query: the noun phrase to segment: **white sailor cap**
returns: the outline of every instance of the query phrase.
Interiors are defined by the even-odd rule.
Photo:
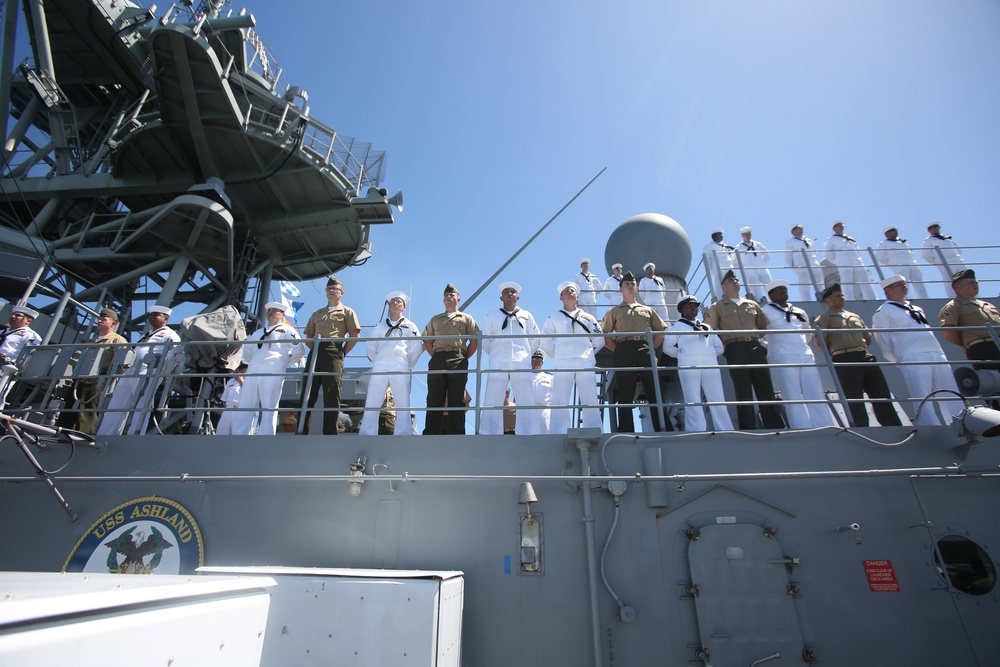
[[[794,223],[790,228],[790,232],[794,231],[796,228],[800,229],[804,229],[802,224],[800,223]]]
[[[750,233],[754,230],[749,226],[745,226],[740,229],[740,233],[742,234],[746,233]]]
[[[158,313],[166,315],[168,318],[172,313],[172,309],[168,307],[159,305],[151,305],[148,310],[149,313]]]
[[[522,290],[520,284],[516,282],[511,281],[507,281],[499,284],[499,290],[502,294],[506,289],[510,288],[514,290],[519,294],[520,294]]]
[[[643,270],[646,270],[647,268],[651,268],[655,271],[656,266],[654,262],[647,262],[647,263],[643,265]]]
[[[936,226],[940,228],[941,224],[939,221],[932,221],[927,224],[926,228],[929,229]]]
[[[905,282],[905,277],[896,273],[895,275],[889,276],[880,281],[880,285],[883,289],[896,283]]]
[[[557,289],[557,293],[561,296],[563,292],[568,288],[571,288],[578,293],[579,289],[578,285],[573,281],[564,281],[558,285]]]
[[[831,224],[831,228],[835,227],[838,225],[844,225],[844,221],[840,219],[836,219],[838,220],[834,220]]]
[[[12,308],[12,313],[21,313],[33,319],[33,320],[37,318],[39,313],[35,310],[25,306],[16,306]]]
[[[892,230],[898,231],[898,227],[895,225],[889,225],[884,228],[883,233],[887,233]]]
[[[581,266],[584,263],[590,264],[591,262],[592,261],[588,258],[582,258],[580,261]]]
[[[782,279],[776,279],[766,284],[765,289],[765,293],[769,293],[773,290],[779,287],[783,287],[787,288],[789,285],[789,281]]]
[[[722,234],[724,233],[722,228],[715,228],[711,230],[710,235],[713,235],[717,233]]]
[[[385,299],[387,303],[393,299],[398,298],[402,299],[404,306],[408,306],[409,302],[409,298],[407,294],[401,291],[392,291],[386,295]]]
[[[612,270],[617,269],[622,269],[623,267],[624,266],[620,263],[616,263],[611,266]]]
[[[288,307],[280,301],[270,301],[265,304],[265,311],[274,309],[279,310],[284,313]]]

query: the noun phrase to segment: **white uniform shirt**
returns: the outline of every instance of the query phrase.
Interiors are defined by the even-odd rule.
[[[718,268],[722,273],[733,267],[733,260],[731,254],[735,250],[730,246],[721,242],[716,244],[714,241],[707,244],[703,250],[703,257],[705,262],[711,270]]]
[[[576,334],[589,333],[594,335],[588,337],[566,338],[541,338],[541,349],[555,361],[564,360],[592,360],[596,351],[603,347],[604,339],[599,322],[590,314],[578,308],[577,310],[568,312],[561,309],[546,319],[542,329],[543,334]]]
[[[536,405],[551,405],[552,397],[552,392],[553,374],[542,371],[533,372],[532,381],[533,393]]]
[[[668,330],[662,346],[662,351],[668,355],[677,358],[679,366],[717,365],[718,357],[723,353],[724,347],[718,335],[712,332],[711,326],[698,320],[690,321],[682,318],[672,324]],[[695,330],[703,326],[704,335],[680,335],[674,332]]]
[[[24,348],[38,346],[41,342],[41,336],[27,326],[23,326],[13,330],[8,327],[3,327],[0,331],[0,338],[2,338],[2,343],[0,343],[0,354],[6,355],[11,361],[16,361],[19,355]]]
[[[747,268],[759,268],[767,266],[770,260],[768,249],[761,243],[751,239],[750,241],[739,243],[734,250],[741,255],[742,265]]]
[[[829,237],[824,244],[825,254],[825,259],[837,266],[863,266],[863,260],[860,248],[855,240],[851,236],[833,234]]]
[[[652,306],[666,306],[666,299],[665,286],[662,279],[654,274],[653,276],[646,276],[641,279],[638,285],[638,289],[639,295],[645,305]],[[659,314],[664,315],[658,311]]]
[[[238,407],[239,399],[243,384],[235,378],[231,378],[227,382],[220,398],[227,408],[231,408]]]
[[[621,298],[620,291],[621,277],[617,277],[612,275],[605,282],[603,288],[605,297],[610,303],[615,304],[619,303]]]
[[[899,328],[907,328],[913,331],[877,331],[873,334],[888,361],[907,361],[907,355],[919,353],[943,353],[941,346],[933,332],[929,328],[926,315],[922,309],[909,302],[902,303],[893,301],[885,301],[872,317],[872,329]]]
[[[247,363],[248,367],[275,366],[285,369],[296,362],[304,356],[306,349],[297,330],[285,323],[280,323],[270,328],[264,327],[254,332],[247,340],[252,341],[259,341],[255,344],[249,343],[243,347],[243,361]],[[282,342],[263,343],[262,340]]]
[[[158,329],[147,332],[137,343],[133,349],[134,355],[133,367],[151,364],[154,356],[159,356],[163,354],[167,343],[180,343],[180,336],[167,326]],[[170,354],[175,353],[177,349],[175,346]],[[143,361],[149,354],[151,359]],[[146,368],[142,368],[139,372],[144,372]]]
[[[366,345],[367,356],[373,363],[373,369],[387,371],[407,371],[412,370],[424,348],[418,327],[406,317],[402,317],[397,321],[393,322],[387,318],[373,329],[370,337],[379,339],[369,341]]]
[[[964,267],[964,262],[959,248],[953,239],[949,236],[944,235],[930,235],[922,242],[922,256],[927,263],[933,265],[941,265],[941,258],[935,248],[940,248],[942,254],[945,260],[950,267],[960,267],[955,269],[956,271]]]
[[[876,258],[880,265],[885,266],[906,266],[915,265],[917,262],[912,250],[907,244],[905,239],[897,239],[895,240],[885,239],[880,242],[876,250]]]
[[[791,304],[784,308],[772,302],[761,308],[769,322],[767,328],[771,330],[778,330],[799,331],[800,335],[786,334],[767,335],[766,340],[768,351],[778,353],[783,352],[813,355],[809,345],[813,335],[810,319],[805,311]]]
[[[530,358],[535,350],[539,349],[539,329],[530,311],[514,307],[514,311],[508,312],[501,308],[494,310],[487,314],[482,329],[483,336],[482,343],[483,350],[489,355],[491,367],[498,368],[525,367],[530,366]]]
[[[817,267],[819,264],[816,245],[812,239],[804,236],[798,238],[793,236],[786,242],[785,247],[789,252],[785,254],[785,265],[791,268],[805,268],[809,266]],[[805,261],[808,256],[809,264]],[[802,255],[805,250],[805,257]]]
[[[595,274],[578,272],[573,278],[579,289],[579,305],[590,306],[597,304],[597,293],[604,288],[599,278]]]

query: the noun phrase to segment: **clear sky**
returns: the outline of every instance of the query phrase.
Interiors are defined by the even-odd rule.
[[[592,258],[594,272],[605,278],[604,243],[617,224],[638,213],[658,211],[675,219],[689,232],[696,261],[712,227],[721,226],[734,246],[741,226],[753,225],[755,238],[771,248],[783,248],[791,222],[803,222],[807,235],[823,241],[836,217],[862,245],[877,245],[887,224],[897,224],[902,236],[918,246],[929,220],[941,219],[944,231],[966,245],[998,243],[995,218],[1000,206],[1000,4],[992,0],[797,0],[521,1],[491,4],[450,1],[354,3],[300,0],[247,5],[289,82],[307,89],[312,116],[340,132],[374,144],[390,155],[386,188],[404,190],[405,206],[394,225],[373,229],[373,259],[338,276],[348,285],[345,299],[368,323],[376,320],[382,296],[395,288],[412,292],[411,318],[421,325],[440,308],[444,284],[454,282],[467,298],[602,167],[608,170],[496,280],[515,279],[525,287],[521,303],[540,319],[559,306],[554,287],[577,271],[580,257]],[[491,288],[467,308],[475,316],[500,303]],[[322,285],[303,285],[308,310],[323,304]],[[983,294],[997,294],[1000,285],[991,282]]]
[[[603,167],[608,170],[466,310],[480,319],[499,303],[496,285],[514,279],[524,286],[521,302],[540,322],[559,307],[555,285],[578,272],[581,257],[593,259],[592,271],[606,279],[605,242],[617,225],[638,213],[659,212],[675,219],[689,232],[696,262],[713,226],[724,227],[728,243],[737,244],[741,225],[753,226],[755,238],[773,249],[783,248],[791,223],[802,222],[813,239],[827,239],[832,219],[841,218],[862,246],[876,246],[891,223],[917,247],[934,219],[962,245],[999,244],[996,220],[1000,205],[1000,4],[994,0],[618,0],[558,0],[473,3],[448,0],[335,3],[324,0],[248,4],[289,82],[307,89],[313,118],[389,153],[387,188],[404,192],[405,204],[394,225],[372,230],[373,256],[364,266],[341,272],[346,301],[368,325],[378,320],[384,294],[399,288],[413,295],[408,315],[420,326],[441,309],[442,288],[451,281],[468,297]],[[322,281],[301,286],[307,312],[325,304]],[[971,261],[994,261],[995,249],[966,252]],[[650,259],[662,265],[671,249],[659,248]],[[1000,282],[985,282],[983,295],[1000,293]],[[984,266],[980,277],[995,281],[1000,277]]]

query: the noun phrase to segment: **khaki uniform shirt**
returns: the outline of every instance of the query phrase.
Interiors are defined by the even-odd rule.
[[[823,330],[823,335],[831,356],[846,352],[867,351],[867,344],[870,340],[871,334],[857,330],[867,328],[866,324],[858,315],[846,310],[840,312],[828,310],[815,319],[815,324]],[[830,330],[844,330],[849,330],[834,333]]]
[[[351,308],[339,304],[333,308],[325,307],[317,310],[311,315],[305,328],[303,337],[308,339],[318,335],[322,338],[346,338],[350,332],[356,331],[361,328],[355,313]]]
[[[443,312],[431,318],[423,331],[423,336],[455,336],[451,339],[439,339],[431,341],[434,353],[445,351],[451,351],[456,350],[466,354],[467,348],[466,340],[479,334],[480,329],[472,316],[461,311],[453,313]]]
[[[615,341],[630,340],[646,340],[645,332],[647,328],[654,332],[664,331],[666,326],[659,314],[650,307],[636,303],[629,304],[623,302],[606,312],[601,327],[605,333],[617,332],[636,333],[634,337],[627,336],[617,337],[612,337]]]
[[[736,341],[757,341],[761,336],[752,334],[726,334],[725,331],[753,330],[755,329],[766,330],[768,325],[768,319],[757,302],[743,298],[733,300],[724,296],[711,306],[706,314],[704,321],[717,331],[724,345]]]
[[[957,297],[942,307],[939,316],[941,325],[959,327],[984,325],[989,322],[995,326],[1000,326],[1000,311],[990,303],[980,299],[968,300]],[[968,330],[959,332],[963,345],[967,348],[974,344],[988,340],[992,340],[987,331]]]

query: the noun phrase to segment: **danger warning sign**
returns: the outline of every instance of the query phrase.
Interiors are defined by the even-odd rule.
[[[899,592],[900,588],[890,560],[864,560],[864,567],[869,583],[871,591],[876,592]]]

